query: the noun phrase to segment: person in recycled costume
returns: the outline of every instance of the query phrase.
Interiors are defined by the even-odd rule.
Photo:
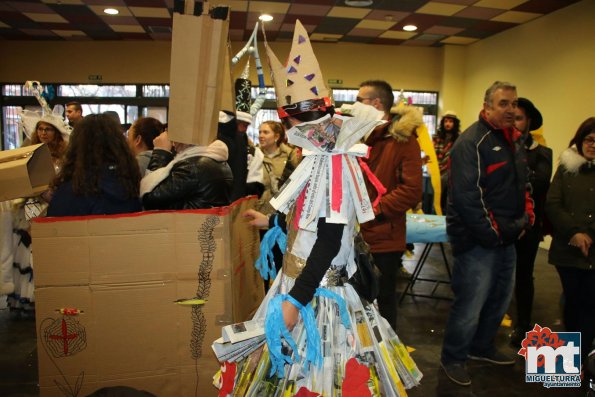
[[[283,66],[267,45],[267,50],[278,102],[278,114],[288,127],[287,135],[289,142],[303,149],[303,160],[270,203],[278,212],[267,220],[271,227],[261,246],[261,257],[256,265],[265,278],[275,279],[250,324],[262,327],[260,341],[237,343],[237,354],[229,354],[214,382],[220,387],[219,396],[405,396],[407,389],[418,384],[422,376],[399,338],[373,305],[361,299],[347,281],[357,269],[354,260],[354,239],[358,224],[374,219],[374,205],[368,197],[363,174],[375,180],[361,159],[367,156],[368,146],[358,142],[381,122],[373,117],[347,117],[334,114],[330,91],[326,86],[305,29],[297,20],[288,64]],[[267,262],[262,254],[276,240],[285,252],[282,272],[276,276],[274,265]],[[265,216],[251,211],[248,215],[256,226],[267,222]],[[289,231],[286,241],[281,229]],[[376,181],[375,186],[382,192],[381,184]]]

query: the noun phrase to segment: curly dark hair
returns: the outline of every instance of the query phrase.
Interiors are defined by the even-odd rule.
[[[80,122],[76,124],[70,138],[69,144],[64,157],[62,168],[51,185],[55,187],[67,181],[72,181],[73,192],[78,195],[92,196],[100,193],[100,182],[102,174],[108,169],[115,169],[118,180],[130,198],[138,197],[141,177],[138,163],[128,145],[119,125],[109,116],[102,114],[92,114],[83,118]]]
[[[132,125],[134,129],[134,139],[137,136],[141,136],[141,139],[145,146],[150,150],[154,150],[153,140],[158,136],[164,131],[164,125],[158,120],[154,118],[150,117],[141,117],[135,121]]]
[[[31,143],[32,145],[41,143],[40,139],[38,135],[37,131],[41,123],[45,124],[49,126],[54,129],[54,136],[53,140],[47,143],[51,156],[55,159],[59,160],[63,155],[67,147],[67,143],[64,139],[60,131],[52,124],[48,122],[39,120],[36,124],[35,129],[31,136]]]
[[[453,132],[452,131],[451,141],[454,142],[458,137],[461,131],[460,130],[460,121],[458,118],[446,116],[443,116],[440,121],[440,124],[438,129],[436,132],[437,136],[441,138],[442,139],[446,139],[445,118],[449,118],[454,121]]]
[[[583,121],[580,125],[575,135],[569,143],[569,147],[576,145],[578,151],[581,156],[584,156],[583,149],[583,142],[586,137],[591,133],[595,132],[595,117],[590,117]]]

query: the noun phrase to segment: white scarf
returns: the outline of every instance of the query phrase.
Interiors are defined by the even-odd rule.
[[[142,197],[153,190],[158,185],[169,176],[174,165],[181,161],[194,157],[203,156],[211,158],[217,161],[227,161],[228,157],[228,148],[221,140],[216,140],[208,146],[192,146],[179,153],[165,166],[156,170],[152,171],[147,170],[147,172],[141,181],[140,188],[140,196]]]

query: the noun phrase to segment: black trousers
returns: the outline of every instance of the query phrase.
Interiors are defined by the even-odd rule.
[[[564,324],[567,331],[574,332],[581,332],[581,352],[582,362],[586,363],[587,355],[591,351],[595,336],[595,269],[588,270],[570,267],[555,266],[558,272],[560,277],[565,298],[563,310]]]
[[[272,250],[273,258],[274,258],[275,266],[278,275],[282,267],[284,254],[280,249],[278,245],[275,244]],[[263,280],[264,284],[265,295],[268,291],[270,286],[275,280]],[[260,237],[261,241],[268,230],[260,230]]]
[[[397,319],[397,305],[398,295],[396,291],[397,276],[399,270],[402,265],[402,256],[403,252],[397,251],[398,252],[378,253],[372,253],[375,263],[381,274],[379,281],[379,295],[377,299],[380,314],[388,321],[392,328],[396,331]]]
[[[540,239],[539,233],[531,228],[520,240],[515,243],[517,257],[516,268],[515,296],[517,312],[517,320],[515,326],[519,331],[524,332],[530,331],[533,328],[531,324],[531,317],[534,295],[534,276],[533,278],[534,265],[539,245]]]

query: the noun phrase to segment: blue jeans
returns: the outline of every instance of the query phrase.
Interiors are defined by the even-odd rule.
[[[455,297],[446,326],[441,359],[444,364],[459,363],[466,361],[468,354],[483,356],[487,356],[495,352],[494,340],[502,319],[510,303],[514,286],[516,255],[514,244],[488,249],[478,245],[454,258],[454,268],[452,278],[452,287]]]

